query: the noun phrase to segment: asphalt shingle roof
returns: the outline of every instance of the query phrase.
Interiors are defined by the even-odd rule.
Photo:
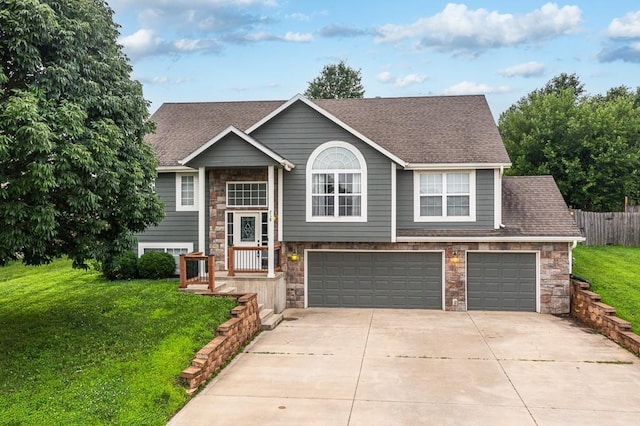
[[[456,96],[310,100],[315,104],[401,159],[410,163],[510,163],[509,159],[484,96]],[[163,104],[151,118],[157,125],[156,132],[146,137],[154,146],[161,166],[179,165],[180,161],[223,130],[232,125],[244,131],[284,104],[287,101],[245,101],[241,102],[176,103]]]
[[[519,177],[503,177],[502,199],[503,203],[502,220],[505,227],[497,230],[449,230],[445,231],[402,229],[398,230],[398,236],[419,237],[565,237],[569,240],[581,237],[581,233],[569,211],[567,206],[552,176],[533,176]]]

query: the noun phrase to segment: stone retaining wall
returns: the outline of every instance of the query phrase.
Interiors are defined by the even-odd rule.
[[[247,293],[249,294],[230,295],[237,298],[238,304],[231,312],[232,318],[219,326],[216,331],[216,337],[201,349],[196,355],[190,366],[181,372],[181,377],[185,382],[188,394],[193,394],[210,376],[224,365],[237,351],[254,337],[261,327],[256,293]]]
[[[601,296],[589,290],[590,283],[573,279],[571,281],[571,315],[586,325],[599,331],[619,344],[625,347],[635,354],[640,356],[640,336],[632,332],[630,323],[617,317],[615,308],[601,302]]]

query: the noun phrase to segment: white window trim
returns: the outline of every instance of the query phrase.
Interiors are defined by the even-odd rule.
[[[186,249],[190,252],[193,252],[194,243],[182,243],[164,242],[158,243],[138,242],[138,255],[140,256],[144,253],[144,249],[156,249],[160,248],[165,249],[169,248],[174,249]]]
[[[226,187],[225,198],[226,206],[232,208],[264,208],[268,207],[269,197],[269,187],[268,182],[264,181],[230,181],[226,183]],[[229,185],[232,184],[264,184],[266,193],[265,200],[265,204],[253,205],[231,205],[228,203]]]
[[[414,222],[476,222],[476,175],[475,170],[442,170],[437,171],[414,171]],[[432,174],[435,173],[445,174],[456,173],[469,173],[469,184],[470,190],[469,199],[469,204],[470,216],[446,216],[446,206],[443,206],[443,216],[421,216],[420,211],[420,176],[423,174]],[[443,188],[445,184],[443,179]]]
[[[199,180],[197,171],[194,173],[176,173],[176,211],[199,211]],[[194,205],[182,205],[182,190],[181,186],[182,182],[182,177],[189,176],[194,177]]]
[[[306,221],[309,222],[367,222],[367,186],[367,165],[364,157],[358,149],[354,145],[341,141],[329,141],[319,146],[313,151],[308,160],[306,166]],[[324,150],[333,147],[342,147],[352,152],[360,163],[361,167],[359,171],[361,175],[361,216],[312,216],[312,177],[313,173],[312,166],[316,159]],[[344,170],[345,173],[356,172],[351,170]],[[338,210],[338,206],[336,206],[336,213]]]

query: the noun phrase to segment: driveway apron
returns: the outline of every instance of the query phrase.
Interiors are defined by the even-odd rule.
[[[481,312],[447,312],[428,310],[360,309],[290,309],[285,312],[285,321],[275,330],[262,333],[170,421],[170,425],[258,424],[263,425],[415,425],[419,424],[536,425],[598,424],[621,425],[636,424],[640,418],[640,360],[614,343],[569,319],[531,313]]]

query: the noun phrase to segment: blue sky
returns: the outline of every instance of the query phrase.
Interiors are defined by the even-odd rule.
[[[614,86],[625,85],[635,89],[640,83],[640,5],[637,0],[587,1],[568,3],[525,1],[471,1],[452,3],[434,1],[284,0],[109,0],[115,12],[114,20],[122,26],[120,41],[133,66],[133,77],[143,83],[145,97],[152,102],[152,112],[165,102],[222,101],[288,99],[305,90],[309,82],[318,75],[324,65],[342,60],[352,67],[361,70],[366,97],[424,96],[485,93],[495,117],[523,96],[562,72],[577,74],[590,94],[602,93]]]

